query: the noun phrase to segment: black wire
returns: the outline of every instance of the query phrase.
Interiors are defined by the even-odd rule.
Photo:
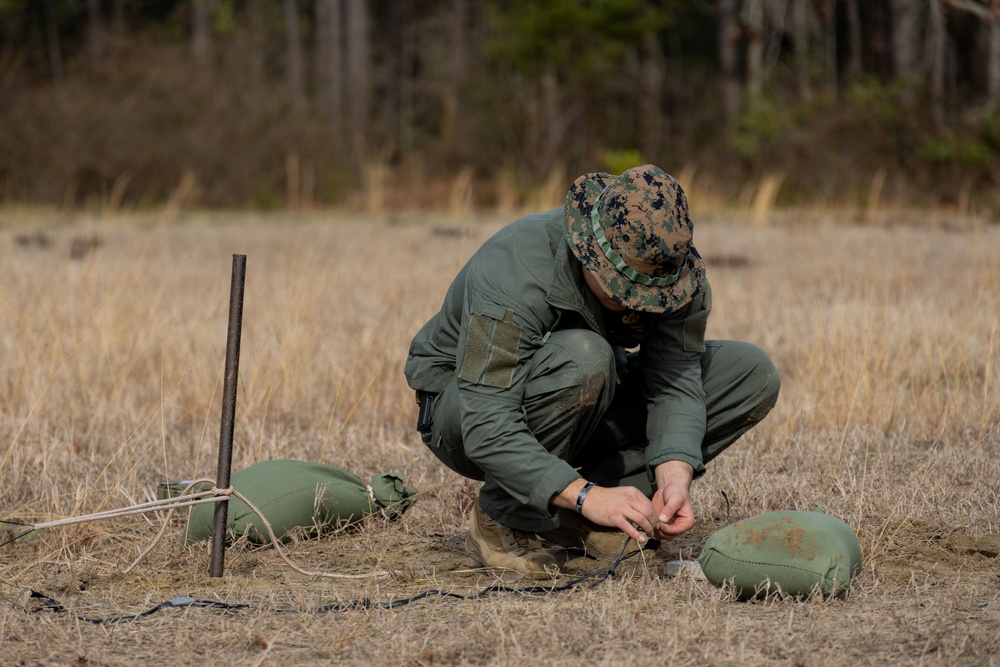
[[[496,593],[546,594],[565,591],[592,579],[591,588],[614,576],[619,565],[624,561],[638,554],[640,550],[624,553],[629,542],[625,541],[614,560],[607,566],[584,574],[558,586],[537,585],[520,587],[514,587],[501,584],[493,584],[472,595],[463,595],[437,589],[429,589],[411,597],[378,602],[366,597],[342,603],[324,605],[304,612],[292,609],[276,609],[273,613],[327,613],[353,610],[394,609],[433,596],[473,601],[482,599]],[[74,615],[78,620],[93,624],[109,624],[133,621],[149,616],[166,608],[185,607],[215,608],[224,610],[249,609],[249,604],[233,604],[217,601],[201,600],[188,597],[178,597],[161,603],[141,613],[104,618],[90,618]],[[56,613],[71,613],[55,599],[33,589],[28,589],[32,599],[41,600],[41,605],[30,612],[50,611]]]
[[[241,604],[232,604],[223,602],[197,599],[185,597],[179,597],[161,603],[143,612],[132,615],[123,615],[106,618],[91,618],[74,615],[75,619],[92,624],[109,624],[136,620],[153,614],[166,608],[190,606],[203,608],[238,609],[249,608],[251,605]],[[41,605],[30,613],[36,613],[40,611],[67,612],[69,611],[54,599],[30,588],[30,598],[41,600]]]
[[[35,532],[36,528],[31,528],[30,530],[24,531],[5,541],[0,543],[0,547],[3,547],[25,536]],[[5,521],[4,523],[14,523]],[[20,524],[23,525],[31,525],[29,524]]]
[[[432,596],[436,596],[473,601],[482,599],[493,593],[515,593],[528,594],[561,592],[573,588],[590,579],[603,575],[590,586],[593,587],[613,576],[619,564],[637,554],[638,550],[623,555],[627,542],[623,545],[614,561],[606,567],[587,573],[559,586],[550,586],[538,585],[522,587],[513,587],[500,584],[493,584],[472,595],[464,595],[436,589],[429,589],[409,598],[397,599],[386,602],[374,602],[367,598],[356,599],[349,602],[325,605],[309,611],[313,613],[323,613],[353,610],[392,609]],[[295,610],[277,610],[278,613],[300,613]]]
[[[1,543],[0,544],[0,548],[1,548],[33,532],[36,530],[33,524],[20,521],[0,519],[0,523],[5,524],[31,527],[30,529],[22,532],[7,540]]]

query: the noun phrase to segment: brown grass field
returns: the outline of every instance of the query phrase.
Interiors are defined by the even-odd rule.
[[[782,398],[767,420],[712,464],[693,490],[699,524],[690,535],[623,564],[615,577],[595,587],[544,595],[496,594],[476,601],[433,597],[399,608],[312,613],[316,607],[365,597],[385,602],[433,588],[468,595],[496,582],[465,554],[463,520],[476,488],[436,462],[414,433],[415,408],[401,372],[410,337],[440,305],[445,288],[469,254],[503,222],[498,217],[200,214],[169,221],[135,213],[104,220],[11,210],[0,212],[0,517],[36,522],[122,507],[154,498],[158,480],[215,475],[232,253],[248,255],[234,470],[268,458],[293,458],[338,465],[363,475],[396,470],[420,493],[420,501],[397,522],[371,518],[356,528],[289,544],[288,555],[303,567],[343,574],[390,573],[356,579],[308,577],[291,570],[272,549],[237,544],[227,550],[225,578],[208,578],[209,545],[182,548],[180,520],[133,570],[124,571],[154,539],[163,517],[154,514],[41,530],[0,549],[0,663],[20,665],[309,665],[313,664],[794,665],[1000,665],[1000,337],[1000,226],[943,213],[888,214],[862,225],[851,214],[783,213],[758,226],[738,213],[698,215],[695,242],[708,263],[716,300],[708,336],[751,340],[769,351],[783,376]],[[735,601],[728,592],[697,581],[663,577],[662,562],[696,554],[712,530],[763,511],[819,507],[845,520],[857,531],[864,555],[864,570],[842,599]],[[135,614],[179,595],[250,605],[243,609],[172,608],[129,623],[93,624],[77,619]],[[68,612],[34,611],[28,588],[56,598]],[[566,567],[583,573],[602,564],[574,556]]]

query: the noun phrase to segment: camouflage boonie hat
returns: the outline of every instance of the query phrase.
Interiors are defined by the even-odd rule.
[[[565,209],[568,244],[585,268],[593,272],[598,281],[614,301],[631,310],[656,313],[670,313],[686,305],[698,290],[705,272],[705,264],[692,244],[693,226],[689,216],[686,196],[677,181],[654,165],[645,165],[628,170],[617,177],[604,173],[586,174],[575,181],[569,190]]]

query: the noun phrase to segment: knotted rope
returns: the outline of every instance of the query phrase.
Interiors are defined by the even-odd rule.
[[[261,511],[243,494],[231,487],[222,489],[216,487],[202,491],[189,493],[195,485],[203,483],[215,483],[211,478],[201,478],[190,482],[178,496],[95,513],[37,523],[30,523],[0,519],[0,523],[24,526],[29,529],[0,544],[1,547],[38,530],[60,526],[158,511],[167,510],[162,526],[152,541],[123,572],[128,573],[152,551],[162,538],[170,524],[175,509],[197,505],[220,502],[234,496],[248,506],[261,521],[276,551],[289,567],[305,576],[344,579],[358,579],[389,576],[388,572],[379,570],[366,574],[348,574],[306,570],[294,563],[282,547],[270,524]]]

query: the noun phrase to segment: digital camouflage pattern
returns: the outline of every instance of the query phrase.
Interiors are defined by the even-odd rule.
[[[568,242],[573,252],[585,267],[593,272],[598,281],[615,301],[631,310],[656,313],[671,313],[688,304],[697,292],[705,275],[705,264],[692,243],[693,229],[685,193],[676,180],[654,165],[645,165],[628,170],[617,177],[604,173],[586,174],[575,181],[569,190],[565,210]],[[607,245],[602,249],[599,236],[602,231]]]

